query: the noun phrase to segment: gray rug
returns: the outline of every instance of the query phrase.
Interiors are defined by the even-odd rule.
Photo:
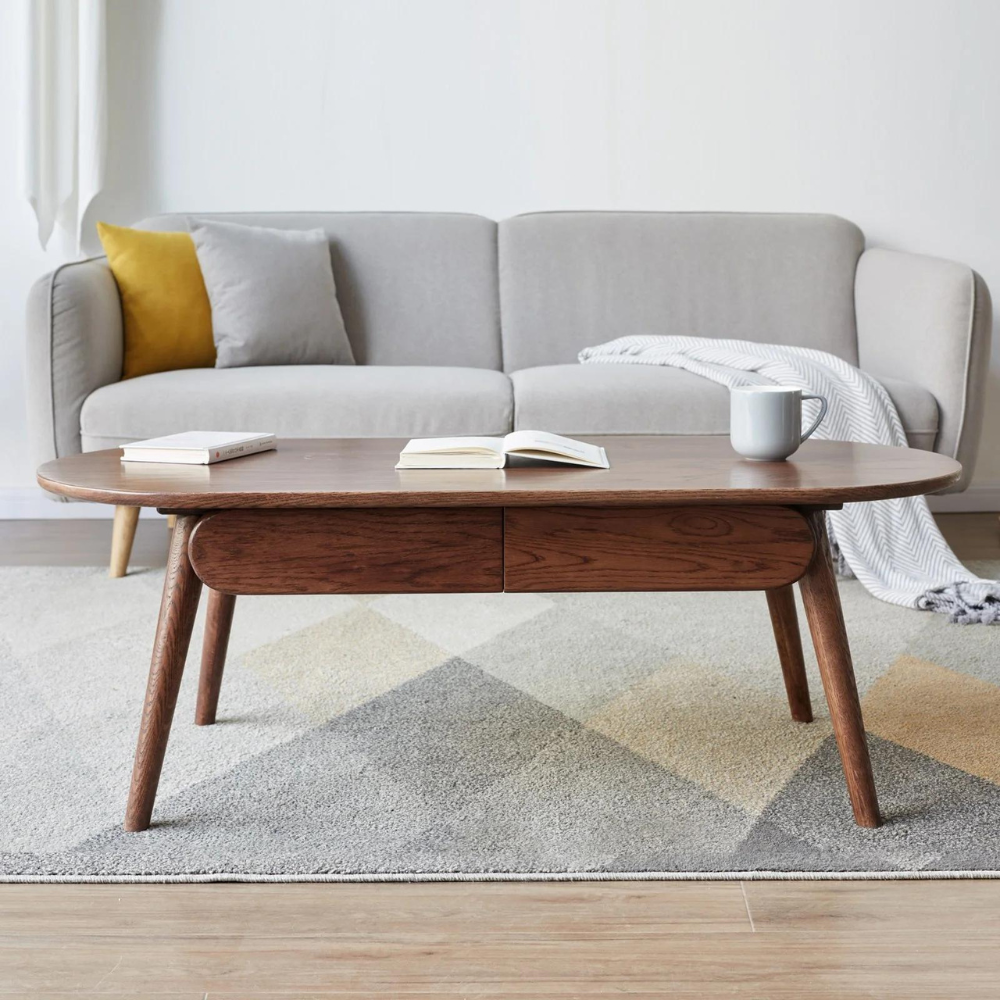
[[[1000,868],[1000,628],[951,626],[944,617],[879,604],[854,581],[841,584],[886,826],[873,832],[854,827],[814,661],[809,666],[817,722],[800,726],[789,719],[764,598],[757,594],[528,595],[240,598],[217,726],[193,726],[200,626],[196,632],[150,831],[127,835],[120,830],[162,579],[156,570],[110,581],[101,569],[8,568],[0,577],[0,878],[75,879],[658,876],[986,873]],[[978,573],[995,577],[1000,564],[978,563]]]

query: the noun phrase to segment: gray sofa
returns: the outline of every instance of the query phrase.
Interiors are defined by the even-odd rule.
[[[827,215],[573,212],[522,215],[502,222],[461,214],[354,213],[230,214],[218,218],[273,227],[324,228],[329,236],[338,295],[357,365],[178,370],[122,381],[122,321],[117,286],[103,258],[67,264],[35,284],[28,308],[28,389],[32,442],[37,461],[188,429],[264,429],[286,436],[413,436],[502,433],[524,426],[571,434],[727,434],[728,391],[679,369],[575,364],[579,349],[627,334],[685,334],[817,347],[857,364],[881,380],[897,405],[911,445],[956,457],[966,469],[955,490],[967,486],[976,457],[990,341],[991,302],[983,279],[962,264],[864,246],[864,236],[853,223]],[[186,229],[186,217],[170,214],[138,224],[157,231]]]

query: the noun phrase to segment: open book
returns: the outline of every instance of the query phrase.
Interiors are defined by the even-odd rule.
[[[463,437],[416,439],[410,441],[402,451],[396,469],[499,469],[505,466],[508,456],[542,460],[594,468],[606,469],[610,467],[604,448],[543,431],[523,430],[510,433],[503,437]]]

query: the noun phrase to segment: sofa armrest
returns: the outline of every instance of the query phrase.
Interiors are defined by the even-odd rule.
[[[32,453],[37,464],[81,451],[80,414],[84,399],[96,389],[121,379],[123,359],[123,326],[120,298],[116,282],[104,258],[69,263],[38,280],[29,293],[27,313],[27,379],[28,419]]]
[[[981,276],[966,266],[941,259],[881,249],[869,249],[861,255],[856,274],[855,297],[860,367],[875,377],[886,376],[916,383],[931,391],[939,406],[939,428],[934,451],[956,458],[963,466],[963,476],[947,493],[965,489],[972,477],[979,443],[991,343],[992,312],[990,294]]]

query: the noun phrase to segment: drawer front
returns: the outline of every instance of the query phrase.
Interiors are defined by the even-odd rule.
[[[228,510],[204,516],[195,527],[189,550],[194,569],[207,587],[230,594],[321,594],[497,592],[503,590],[503,522],[500,508],[416,508],[350,509]]]
[[[555,591],[761,590],[792,583],[803,574],[813,555],[814,541],[805,517],[795,509],[779,507],[728,507],[693,506],[666,508],[589,508],[585,507],[507,508],[505,512],[504,547],[504,590],[516,592]]]

